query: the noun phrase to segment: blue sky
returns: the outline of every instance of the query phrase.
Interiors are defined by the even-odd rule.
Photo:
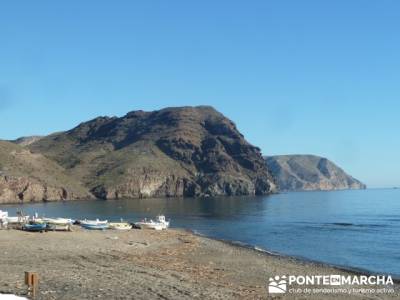
[[[371,187],[400,186],[400,117],[400,2],[384,0],[286,1],[93,1],[15,1],[0,4],[0,138],[11,139],[24,135],[43,134],[72,128],[80,122],[102,115],[122,115],[131,110],[150,110],[171,106],[210,104],[234,121],[250,142],[259,146],[265,154],[311,153],[328,157]]]

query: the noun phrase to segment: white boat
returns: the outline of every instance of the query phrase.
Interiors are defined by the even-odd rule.
[[[6,218],[7,222],[10,224],[15,224],[24,223],[28,221],[29,220],[29,216],[14,216],[10,217],[10,216]]]
[[[0,219],[3,219],[8,217],[8,213],[9,212],[5,211],[0,210]]]
[[[8,212],[0,210],[0,229],[5,228],[7,228],[8,222],[7,217],[8,219]]]
[[[140,222],[135,223],[135,226],[141,229],[147,229],[160,230],[164,230],[168,228],[169,226],[170,221],[166,221],[166,219],[164,215],[161,215],[157,216],[155,221],[154,222],[151,218],[148,222],[147,219],[145,219]]]
[[[43,218],[42,220],[46,223],[50,224],[59,225],[70,225],[74,222],[73,221],[72,219],[60,218]]]
[[[80,225],[84,228],[87,229],[98,230],[107,229],[109,225],[107,220],[103,221],[101,221],[98,219],[94,220],[86,220],[80,221]]]
[[[70,223],[64,224],[58,224],[50,223],[46,223],[46,230],[53,231],[72,231],[72,225]]]

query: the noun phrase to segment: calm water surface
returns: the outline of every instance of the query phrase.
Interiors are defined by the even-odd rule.
[[[111,220],[125,219],[131,221],[136,221],[162,213],[172,220],[172,227],[186,228],[211,237],[239,242],[255,246],[279,253],[347,267],[363,269],[378,273],[390,274],[400,277],[400,190],[391,189],[383,190],[371,190],[324,192],[304,192],[280,194],[266,197],[249,197],[190,199],[151,199],[108,201],[89,201],[29,204],[25,205],[2,205],[0,209],[8,210],[12,216],[21,208],[27,213],[32,214],[37,211],[40,215],[59,217],[69,217],[78,219],[89,218],[99,218]]]

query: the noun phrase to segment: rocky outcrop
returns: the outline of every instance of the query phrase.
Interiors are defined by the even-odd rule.
[[[97,197],[106,199],[117,198],[202,196],[231,195],[261,195],[275,192],[275,185],[258,148],[249,144],[237,129],[234,123],[212,108],[202,106],[193,107],[169,108],[152,112],[134,111],[120,118],[114,117],[101,117],[81,124],[72,130],[45,137],[27,147],[33,152],[40,153],[62,165],[73,177],[82,181]]]
[[[0,141],[0,203],[17,203],[41,201],[53,201],[83,199],[94,198],[92,194],[78,182],[66,175],[64,169],[54,162],[44,157],[40,154],[34,154],[18,145],[4,141]]]
[[[265,157],[267,167],[275,178],[280,191],[313,190],[332,190],[355,189],[365,189],[366,185],[347,174],[340,168],[330,161],[328,159],[312,155],[284,155],[280,156]]]
[[[20,177],[16,177],[0,176],[0,203],[21,203],[26,202],[49,201],[72,200],[74,199],[87,198],[87,195],[76,195],[73,191],[67,190],[70,188],[57,187],[53,187],[28,178]]]

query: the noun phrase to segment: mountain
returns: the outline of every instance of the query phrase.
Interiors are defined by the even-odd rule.
[[[211,107],[200,106],[198,107],[188,107],[168,108],[152,112],[136,111],[131,112],[122,117],[100,117],[84,123],[68,131],[58,133],[42,138],[27,146],[33,153],[41,154],[65,168],[69,176],[83,183],[96,197],[106,199],[153,197],[205,196],[228,195],[260,195],[275,192],[274,180],[269,173],[259,149],[249,144],[237,129],[234,123]]]
[[[40,154],[34,154],[18,145],[5,141],[0,141],[0,203],[15,203],[35,201],[43,201],[73,199],[85,199],[94,197],[81,184],[65,174],[65,170],[56,163],[46,158]]]
[[[365,185],[356,179],[347,174],[340,168],[330,161],[328,159],[312,155],[283,155],[279,156],[271,156],[265,158],[267,167],[275,178],[280,190],[284,191],[305,190],[331,190],[354,189],[366,189]]]

